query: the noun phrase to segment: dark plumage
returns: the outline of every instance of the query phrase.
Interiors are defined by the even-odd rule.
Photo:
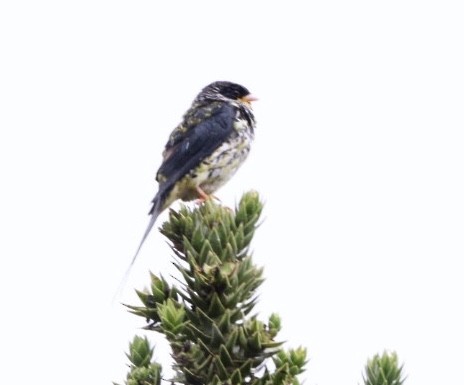
[[[234,83],[223,81],[218,81],[207,86],[197,95],[190,108],[183,117],[183,121],[172,131],[163,153],[163,160],[156,177],[159,184],[158,192],[152,201],[153,205],[149,213],[152,216],[131,264],[133,264],[143,244],[155,223],[158,215],[176,200],[180,199],[186,201],[197,199],[204,200],[230,179],[247,157],[254,134],[255,122],[251,107],[251,101],[256,100],[245,87]]]

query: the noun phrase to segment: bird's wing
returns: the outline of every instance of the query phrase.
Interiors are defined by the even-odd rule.
[[[219,113],[225,103],[222,101],[209,101],[201,104],[197,103],[193,103],[189,110],[184,114],[182,123],[177,126],[171,133],[165,147],[163,154],[163,161],[169,156],[179,143],[183,141],[187,133],[201,123]]]
[[[160,189],[169,189],[176,182],[201,163],[201,161],[210,155],[228,138],[233,131],[233,125],[236,111],[234,107],[224,103],[214,114],[185,131],[182,136],[179,136],[173,146],[166,147],[164,160],[157,173],[157,178],[160,182]]]

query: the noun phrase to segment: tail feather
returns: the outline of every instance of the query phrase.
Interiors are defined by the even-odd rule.
[[[129,266],[129,270],[131,268],[135,261],[142,247],[145,242],[155,223],[157,218],[161,212],[162,211],[160,206],[161,206],[159,198],[158,200],[154,200],[153,207],[150,212],[151,216],[148,225],[139,245],[135,254]]]
[[[133,258],[126,271],[120,283],[117,291],[115,297],[119,295],[123,289],[126,283],[129,276],[131,270],[139,254],[141,249],[152,229],[158,217],[163,210],[162,200],[159,193],[158,193],[153,200],[153,206],[149,213],[151,216],[147,227]]]

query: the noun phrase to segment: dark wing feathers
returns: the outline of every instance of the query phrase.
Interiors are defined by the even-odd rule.
[[[183,122],[173,130],[165,147],[163,155],[165,158],[170,154],[179,142],[183,140],[187,132],[206,120],[217,114],[224,106],[224,102],[215,101],[200,105],[195,103],[183,116]]]
[[[235,111],[234,107],[224,103],[221,108],[217,110],[215,114],[185,132],[181,140],[178,139],[176,145],[170,148],[168,154],[164,160],[157,173],[157,179],[161,181],[160,186],[160,191],[166,185],[172,185],[179,180],[189,172],[194,169],[206,158],[210,155],[230,136],[233,131],[233,126],[235,115]]]

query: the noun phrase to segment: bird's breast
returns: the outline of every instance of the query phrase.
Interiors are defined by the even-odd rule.
[[[238,118],[234,123],[234,133],[225,141],[209,156],[202,161],[199,166],[190,172],[186,177],[184,181],[190,188],[192,192],[198,185],[206,194],[212,194],[223,185],[232,177],[248,156],[253,138],[253,133],[246,121],[242,121]],[[183,197],[184,200],[190,200],[198,197],[193,194]]]

